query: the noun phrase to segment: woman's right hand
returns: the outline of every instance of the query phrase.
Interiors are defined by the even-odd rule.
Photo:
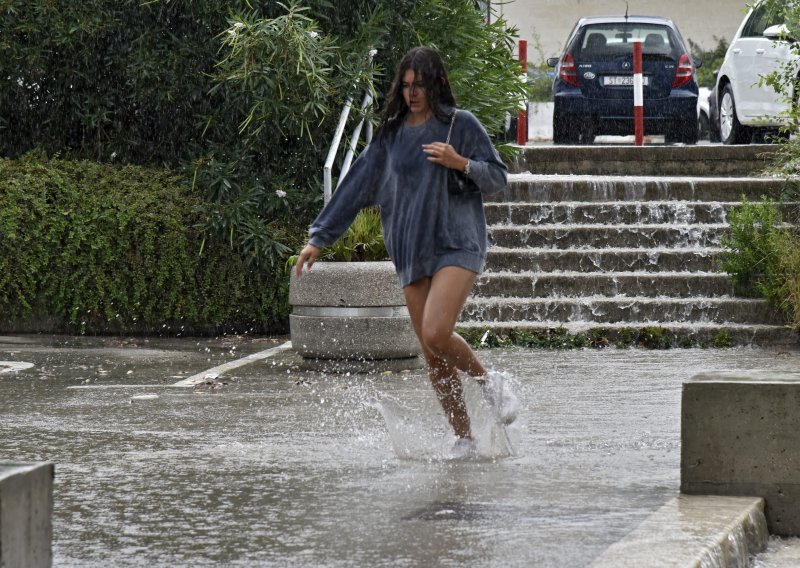
[[[298,256],[296,267],[296,276],[299,278],[302,274],[303,266],[307,261],[309,271],[318,257],[322,249],[308,243],[301,251]]]

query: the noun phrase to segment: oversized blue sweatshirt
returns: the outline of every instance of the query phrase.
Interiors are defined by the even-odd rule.
[[[480,190],[456,196],[447,192],[447,168],[429,161],[422,148],[423,144],[446,141],[450,124],[432,117],[419,126],[401,125],[394,135],[374,140],[359,156],[327,205],[310,227],[310,244],[322,248],[335,242],[347,229],[361,208],[377,205],[380,209],[384,238],[387,250],[396,267],[401,287],[425,277],[429,277],[445,266],[458,266],[480,274],[484,267],[487,247],[487,234],[482,195],[499,192],[507,186],[507,171],[481,123],[468,111],[458,110],[450,142],[458,153],[470,160],[470,178]]]

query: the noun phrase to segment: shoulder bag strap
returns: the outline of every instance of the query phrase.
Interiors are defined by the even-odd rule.
[[[446,144],[449,144],[450,142],[452,132],[454,123],[456,118],[457,110],[454,109],[451,119],[450,125],[446,141]]]

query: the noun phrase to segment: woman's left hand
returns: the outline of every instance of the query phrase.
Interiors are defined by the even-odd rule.
[[[441,142],[434,142],[422,145],[423,150],[428,156],[428,160],[432,162],[443,166],[449,168],[463,171],[466,166],[468,159],[458,154],[452,145]]]

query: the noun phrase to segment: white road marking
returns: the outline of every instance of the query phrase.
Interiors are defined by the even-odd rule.
[[[282,345],[249,355],[240,359],[229,362],[207,370],[184,379],[169,386],[176,387],[192,387],[207,380],[212,380],[217,378],[225,372],[258,361],[269,358],[276,354],[291,348],[291,341],[287,341]]]
[[[209,380],[214,380],[227,371],[261,360],[274,356],[276,354],[291,348],[291,343],[290,341],[276,347],[252,354],[247,356],[206,370],[191,376],[172,384],[99,384],[75,385],[66,387],[69,389],[114,389],[147,388],[191,387]],[[0,362],[1,367],[5,362]]]
[[[142,395],[132,396],[129,402],[132,403],[135,401],[154,400],[159,398],[160,397],[156,394],[144,394]]]
[[[33,367],[35,365],[33,363],[14,361],[0,361],[0,374],[4,373],[13,372],[28,369]]]
[[[88,384],[90,385],[76,385],[65,387],[68,389],[94,389],[98,390],[111,389],[126,389],[135,388],[139,389],[144,388],[164,388],[171,387],[171,384],[165,384],[161,385],[157,384],[114,384],[110,385],[98,384],[94,385]]]

